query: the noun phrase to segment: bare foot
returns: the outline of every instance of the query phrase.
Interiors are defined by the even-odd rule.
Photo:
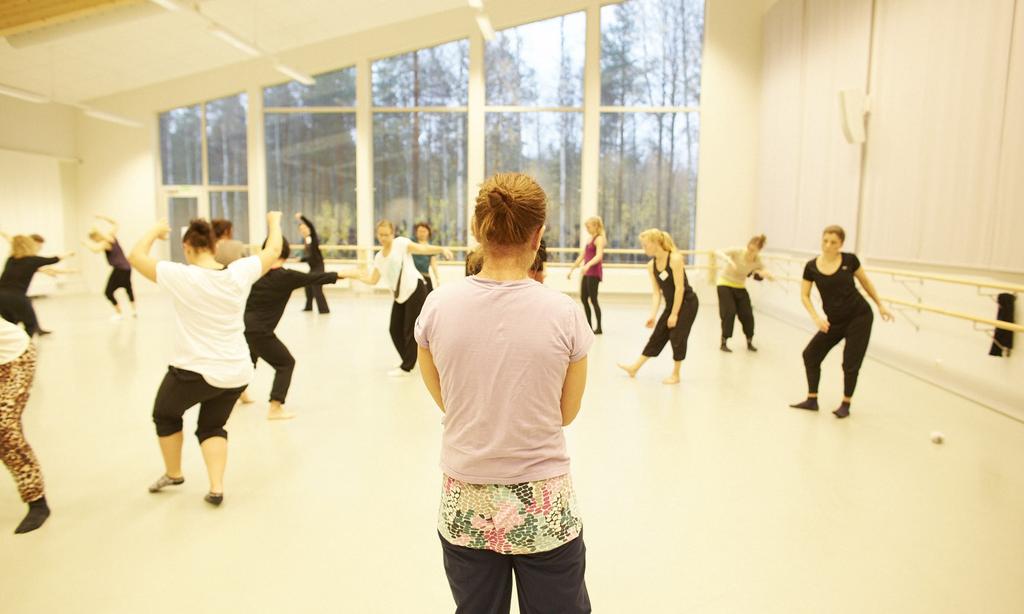
[[[681,381],[678,375],[671,375],[662,381],[663,384],[670,385],[677,384]]]
[[[619,363],[617,366],[622,369],[627,373],[630,378],[634,378],[639,368],[631,365],[627,365]]]
[[[281,410],[269,410],[267,418],[269,420],[289,420],[294,418],[296,414],[279,409]]]
[[[247,392],[243,392],[238,399],[241,404],[251,404],[255,401],[247,394]]]

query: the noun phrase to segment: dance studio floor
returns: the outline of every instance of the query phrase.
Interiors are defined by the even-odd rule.
[[[719,353],[717,309],[710,299],[701,308],[679,387],[660,384],[672,365],[667,352],[629,381],[614,363],[635,357],[645,342],[647,299],[604,298],[606,332],[591,351],[589,383],[580,417],[567,431],[588,549],[587,581],[595,613],[1020,614],[1024,604],[1024,426],[868,359],[849,421],[786,408],[805,392],[800,352],[808,334],[763,316],[758,319],[758,353]],[[53,516],[41,530],[21,537],[11,533],[25,511],[7,474],[0,475],[0,609],[4,614],[328,612],[426,614],[453,612],[434,529],[441,476],[437,465],[441,416],[417,377],[394,381],[384,374],[398,362],[387,335],[388,297],[339,291],[329,295],[333,311],[328,317],[303,313],[297,292],[278,331],[299,361],[287,407],[300,415],[292,422],[269,423],[263,418],[272,372],[261,363],[253,389],[258,404],[238,407],[229,424],[231,445],[224,506],[215,510],[202,501],[207,485],[198,445],[187,437],[184,486],[152,496],[145,489],[163,471],[149,414],[171,345],[170,303],[160,292],[142,295],[140,318],[114,324],[100,295],[38,300],[41,321],[56,332],[41,342],[39,372],[26,415],[26,432],[43,464]],[[839,352],[826,362],[822,400],[830,411],[840,400]],[[929,442],[934,429],[947,434],[944,446]],[[186,421],[186,433],[194,429],[194,411]]]

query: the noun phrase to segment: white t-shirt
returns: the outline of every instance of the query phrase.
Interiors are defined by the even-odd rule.
[[[246,385],[250,382],[254,371],[244,333],[244,310],[250,287],[262,275],[262,264],[259,256],[251,256],[234,261],[221,271],[166,261],[157,264],[157,284],[167,290],[174,300],[176,334],[171,366],[199,373],[210,386],[221,388],[234,388]]]
[[[14,360],[23,354],[28,348],[31,339],[21,327],[0,318],[0,364],[5,364]]]
[[[423,278],[416,268],[412,256],[408,250],[410,239],[403,237],[398,237],[393,240],[389,254],[385,257],[382,250],[377,253],[374,259],[374,268],[380,272],[382,281],[390,288],[393,295],[395,289],[399,282],[398,278],[401,270],[401,276],[399,292],[395,302],[402,303],[406,302],[415,291],[418,283]]]

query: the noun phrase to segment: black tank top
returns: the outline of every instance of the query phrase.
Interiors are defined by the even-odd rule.
[[[657,265],[657,259],[653,259],[653,269],[659,286],[668,307],[673,305],[675,290],[675,284],[673,274],[671,267],[671,253],[666,259],[666,266],[663,271],[659,271]],[[684,288],[683,297],[684,302],[694,295],[686,274],[685,269],[683,272]]]

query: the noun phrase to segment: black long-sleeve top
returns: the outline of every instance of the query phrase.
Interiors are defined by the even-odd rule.
[[[54,257],[26,256],[19,258],[10,258],[6,261],[3,272],[0,276],[0,290],[22,294],[26,294],[32,279],[38,269],[44,266],[52,265],[59,262],[59,258]]]
[[[291,294],[295,289],[308,285],[320,285],[337,282],[338,276],[336,272],[303,273],[283,268],[276,268],[269,271],[251,287],[244,314],[245,332],[248,334],[273,333],[283,314]]]
[[[319,238],[314,225],[308,218],[302,215],[301,220],[309,229],[310,234],[305,243],[305,253],[301,261],[309,263],[310,271],[312,272],[324,270],[324,262],[319,245]]]

